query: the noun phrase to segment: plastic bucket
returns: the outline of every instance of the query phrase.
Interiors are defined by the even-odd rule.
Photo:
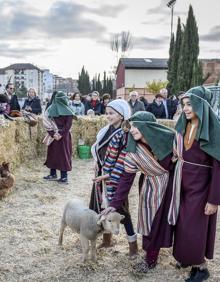
[[[78,145],[78,154],[80,159],[87,159],[91,158],[91,147],[87,145]]]

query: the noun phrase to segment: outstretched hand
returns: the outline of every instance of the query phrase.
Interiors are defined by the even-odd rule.
[[[117,210],[113,207],[109,207],[105,209],[101,212],[101,215],[106,215],[112,212],[115,212]]]
[[[104,175],[93,178],[93,181],[96,183],[98,183],[109,178],[109,175],[107,174],[105,175]]]

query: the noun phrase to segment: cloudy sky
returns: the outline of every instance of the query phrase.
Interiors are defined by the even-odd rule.
[[[116,57],[110,48],[110,39],[114,33],[119,33],[123,31],[130,31],[133,36],[133,48],[128,52],[129,57],[160,58],[168,57],[170,33],[170,9],[166,6],[167,0],[155,0],[149,1],[141,0],[32,0],[0,0],[0,67],[4,67],[10,64],[18,62],[30,62],[42,68],[48,68],[55,74],[77,78],[77,74],[84,64],[91,76],[99,72],[110,71],[116,63]],[[220,0],[177,0],[174,13],[174,31],[176,27],[177,17],[180,16],[183,23],[185,23],[189,5],[192,4],[197,21],[200,37],[200,58],[220,58],[220,24],[219,20]]]

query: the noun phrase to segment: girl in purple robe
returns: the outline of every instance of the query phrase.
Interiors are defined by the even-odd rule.
[[[49,144],[47,152],[47,158],[45,164],[50,170],[50,174],[44,177],[45,180],[57,180],[57,174],[56,170],[60,170],[60,178],[58,179],[58,183],[68,183],[67,172],[72,170],[72,146],[70,130],[72,125],[72,121],[74,114],[71,109],[68,105],[68,97],[62,92],[57,92],[53,99],[51,104],[46,111],[47,116],[55,123],[56,129],[47,131],[52,138],[52,142]]]
[[[211,93],[203,87],[198,87],[190,90],[183,96],[182,100],[183,112],[176,126],[177,133],[174,145],[174,159],[177,161],[175,169],[175,173],[173,185],[173,191],[171,204],[169,212],[169,223],[175,226],[175,234],[174,239],[173,254],[178,263],[178,267],[184,267],[191,266],[190,276],[185,281],[191,281],[198,282],[206,280],[210,276],[205,259],[213,259],[217,214],[217,207],[220,203],[220,191],[219,187],[220,179],[220,124],[208,102],[211,100]]]
[[[129,120],[128,128],[130,126],[127,148],[126,147],[127,154],[124,163],[124,173],[122,175],[113,199],[110,204],[110,207],[103,212],[104,214],[119,209],[126,198],[127,198],[137,172],[140,171],[144,176],[141,182],[139,188],[138,222],[137,233],[141,234],[143,239],[143,249],[146,253],[144,261],[139,263],[134,266],[135,271],[146,273],[150,269],[155,268],[161,247],[168,248],[172,246],[172,227],[168,222],[168,214],[172,192],[172,175],[168,170],[171,164],[171,155],[173,146],[174,132],[170,129],[157,123],[154,114],[147,112],[136,112]]]

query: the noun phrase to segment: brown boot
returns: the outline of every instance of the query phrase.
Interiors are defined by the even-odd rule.
[[[110,233],[103,233],[103,240],[101,244],[97,247],[98,249],[102,248],[106,248],[111,247],[113,246],[112,239],[112,234]]]
[[[133,241],[135,242],[129,242],[129,255],[131,258],[137,256],[138,252],[138,248],[137,241]]]

